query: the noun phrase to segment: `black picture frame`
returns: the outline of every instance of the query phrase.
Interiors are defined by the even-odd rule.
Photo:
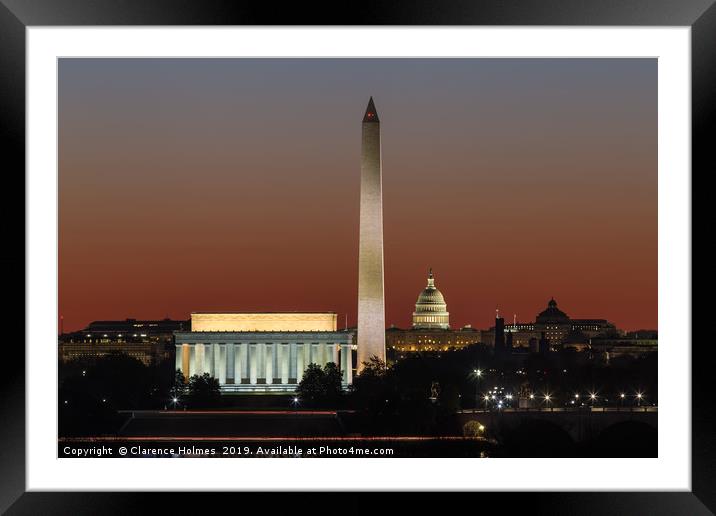
[[[121,514],[145,512],[159,502],[162,513],[185,512],[195,503],[182,494],[134,493],[25,493],[25,346],[20,345],[18,328],[25,319],[25,227],[24,223],[25,183],[25,29],[34,26],[131,25],[450,25],[691,26],[692,92],[692,200],[707,194],[708,189],[693,189],[693,181],[716,170],[710,137],[714,132],[716,105],[716,7],[713,0],[471,0],[432,2],[424,0],[322,4],[255,2],[221,0],[0,0],[0,140],[5,201],[1,204],[5,249],[0,258],[6,282],[13,287],[4,297],[9,302],[3,314],[6,320],[2,362],[15,364],[0,374],[0,510],[12,514]],[[710,514],[716,510],[716,420],[712,408],[710,381],[714,362],[712,347],[708,342],[696,342],[696,334],[685,335],[684,342],[668,344],[692,348],[692,492],[544,493],[484,493],[467,495],[484,507],[498,507],[508,512],[527,505],[531,513],[568,514]],[[344,494],[339,504],[351,512],[365,504],[364,494]],[[217,510],[235,494],[212,494],[211,506]],[[247,509],[259,501],[249,498],[262,495],[242,494],[241,506]],[[279,509],[280,499],[272,498],[273,512]],[[702,311],[700,320],[710,321]],[[287,502],[295,507],[295,497]]]

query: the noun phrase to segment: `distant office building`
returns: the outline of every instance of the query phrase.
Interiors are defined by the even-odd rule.
[[[389,349],[401,352],[429,352],[448,351],[463,348],[471,344],[482,343],[482,331],[468,325],[458,329],[435,329],[431,330],[401,329],[394,326],[386,330],[386,342]]]
[[[569,346],[579,350],[588,349],[590,339],[597,337],[617,337],[623,334],[611,323],[605,319],[572,319],[564,312],[558,308],[556,301],[552,298],[548,303],[546,308],[535,317],[535,321],[527,323],[515,322],[505,325],[504,330],[505,334],[511,334],[512,348],[527,348],[533,350],[540,347],[540,341],[544,340],[546,344],[541,345],[543,349],[545,345],[550,349],[556,349]],[[496,326],[485,332],[484,339],[485,343],[497,345]]]
[[[180,321],[168,319],[158,320],[146,320],[126,319],[115,321],[94,321],[82,330],[60,335],[59,339],[59,358],[61,362],[67,362],[73,360],[87,360],[91,361],[111,353],[124,353],[141,361],[147,365],[171,358],[173,354],[173,332],[189,328],[189,321]]]
[[[590,350],[594,353],[602,353],[607,363],[610,359],[622,356],[626,356],[635,357],[658,351],[658,341],[655,330],[641,337],[635,331],[623,337],[612,337],[592,338],[590,341]]]
[[[435,278],[431,268],[427,280],[427,285],[418,296],[412,318],[412,327],[408,329],[403,329],[392,326],[386,330],[386,346],[391,350],[399,352],[436,352],[462,348],[471,344],[480,343],[482,332],[468,325],[458,329],[450,329],[447,305],[443,295],[435,285]]]
[[[333,361],[342,371],[344,388],[352,383],[353,367],[353,332],[337,330],[337,315],[332,312],[265,312],[261,313],[213,312],[212,313],[191,313],[191,331],[175,331],[176,355],[176,369],[182,371],[186,377],[207,373],[218,379],[222,392],[264,393],[269,392],[293,392],[300,381],[307,366],[312,363],[322,366]]]

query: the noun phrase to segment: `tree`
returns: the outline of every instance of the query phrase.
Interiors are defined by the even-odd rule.
[[[302,378],[296,390],[298,397],[309,404],[315,403],[322,398],[324,389],[324,380],[325,374],[322,368],[318,365],[311,362],[305,370]]]
[[[354,379],[354,385],[364,383],[373,383],[378,382],[385,378],[388,370],[385,362],[376,356],[372,356],[368,362],[362,362],[363,368],[359,374]]]
[[[342,373],[338,366],[334,362],[329,362],[323,367],[324,379],[325,400],[327,403],[334,404],[338,402],[342,394]]]
[[[182,371],[177,369],[175,372],[174,382],[170,390],[170,395],[172,399],[174,406],[179,402],[183,402],[187,392],[187,384],[186,379]]]
[[[485,428],[479,421],[476,420],[471,420],[463,425],[463,437],[483,437]]]
[[[186,390],[186,402],[193,408],[204,408],[217,406],[220,402],[221,397],[220,392],[220,386],[218,380],[207,373],[200,375],[193,375],[189,380]]]
[[[359,399],[366,400],[377,397],[383,399],[386,388],[386,382],[387,370],[385,362],[374,356],[368,362],[363,362],[363,368],[359,374],[354,377],[352,387],[354,391]]]
[[[322,368],[318,365],[313,363],[309,364],[296,390],[296,392],[299,398],[310,405],[333,405],[338,402],[342,394],[342,374],[336,363],[330,362]]]
[[[63,386],[72,390],[82,389],[98,399],[106,399],[111,406],[120,409],[139,409],[151,407],[153,394],[156,387],[156,379],[153,374],[154,371],[135,358],[123,353],[113,352],[99,358],[89,367],[77,376],[68,378],[63,382]]]
[[[354,377],[352,388],[354,405],[367,413],[372,425],[377,429],[386,429],[386,417],[394,412],[394,404],[390,404],[389,400],[394,397],[393,383],[394,378],[388,375],[390,370],[386,368],[385,362],[376,357],[371,357],[370,361],[363,363],[363,368],[359,374]]]
[[[114,432],[122,424],[123,416],[118,415],[117,410],[148,408],[152,406],[152,398],[156,383],[153,369],[146,366],[140,361],[123,353],[111,353],[91,361],[80,361],[61,366],[61,382],[59,392],[59,432],[61,436],[78,435],[100,435]]]

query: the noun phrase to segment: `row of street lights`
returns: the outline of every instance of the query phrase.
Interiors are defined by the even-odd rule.
[[[475,368],[472,372],[472,376],[475,380],[476,387],[475,396],[475,404],[479,404],[480,390],[480,382],[484,372],[479,368]],[[483,399],[485,402],[486,409],[491,400],[496,400],[498,408],[502,408],[503,403],[503,399],[497,399],[495,395],[484,395]],[[548,393],[544,393],[540,397],[543,402],[549,407],[553,400],[552,394]],[[598,401],[599,397],[597,392],[588,392],[588,398],[592,406]],[[645,397],[644,392],[637,391],[634,395],[638,407]],[[580,393],[575,393],[574,398],[570,403],[574,405],[580,401]],[[622,405],[627,396],[627,393],[619,393],[619,400]],[[512,400],[512,394],[507,394],[504,397],[508,402]],[[528,398],[534,401],[535,395],[530,393]]]
[[[499,409],[503,407],[504,400],[511,401],[513,397],[512,394],[506,394],[503,399],[498,398],[494,395],[485,394],[483,397],[486,409],[490,401],[495,401]],[[538,399],[544,402],[548,407],[553,402],[554,398],[552,394],[548,393],[543,394],[537,397],[531,392],[528,397],[532,400]],[[644,393],[638,391],[634,396],[638,406],[641,406],[641,403],[645,397]],[[590,393],[589,398],[591,406],[595,406],[595,404],[599,398],[596,393]],[[574,400],[571,400],[570,404],[575,405],[580,398],[579,394],[574,394]],[[620,393],[619,397],[621,402],[628,396],[624,393]]]

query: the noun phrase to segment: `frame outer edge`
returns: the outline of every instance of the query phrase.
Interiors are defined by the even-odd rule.
[[[12,287],[4,298],[7,302],[3,314],[8,321],[15,321],[15,327],[20,329],[12,340],[3,346],[2,363],[18,364],[12,368],[5,368],[0,376],[0,479],[0,513],[7,509],[26,489],[25,438],[25,333],[24,329],[25,289],[25,227],[24,223],[25,183],[25,26],[17,16],[3,4],[0,4],[0,150],[2,157],[3,189],[6,193],[6,202],[0,203],[0,218],[3,222],[3,251],[0,255],[0,267]]]
[[[693,206],[697,200],[704,204],[713,200],[712,189],[705,186],[702,178],[712,175],[716,167],[713,135],[716,131],[716,4],[712,4],[694,23],[691,31],[692,119],[692,279],[693,267],[694,243],[702,241],[693,238],[694,234],[703,235],[712,233],[695,233],[694,222],[700,220],[694,215]],[[713,370],[716,360],[713,345],[708,338],[703,338],[695,332],[702,327],[693,324],[697,321],[708,321],[712,319],[704,308],[711,303],[698,304],[692,301],[692,337],[690,342],[692,349],[692,491],[711,511],[716,512],[716,416],[713,399]],[[699,282],[695,286],[705,295],[706,284]],[[697,181],[703,187],[693,188]],[[695,285],[692,280],[692,299]],[[707,279],[699,274],[701,280]]]
[[[17,172],[11,179],[20,190],[24,204],[25,128],[25,21],[35,24],[61,25],[70,22],[77,24],[143,24],[142,15],[123,13],[105,3],[105,8],[87,9],[88,4],[80,0],[79,5],[64,17],[48,8],[49,2],[28,1],[29,9],[25,10],[14,1],[0,3],[0,135],[6,163],[13,163],[4,170]],[[715,127],[716,87],[716,6],[710,1],[685,2],[681,17],[664,18],[664,10],[646,18],[627,14],[628,8],[622,9],[623,25],[646,23],[674,25],[692,19],[685,11],[703,13],[692,22],[692,170],[703,175],[716,168],[710,153],[711,141],[708,137]],[[0,420],[0,444],[0,512],[4,512],[25,490],[25,392],[24,347],[8,346],[7,354],[16,353],[24,366],[13,374],[0,376]],[[693,397],[692,486],[694,495],[712,511],[716,504],[716,419],[711,410],[710,390],[711,368],[716,362],[706,342],[701,348],[693,347]],[[22,253],[0,257],[9,277],[20,283],[20,276],[24,277],[25,264],[24,226],[7,224],[6,229],[22,249]],[[9,315],[18,321],[24,306],[24,285],[20,285],[23,302],[10,307]],[[401,14],[399,9],[388,13],[387,18],[405,18],[404,24],[412,24],[409,8]],[[492,24],[515,24],[518,18],[524,23],[524,16],[512,17],[506,14],[504,18],[499,16]],[[579,24],[571,11],[554,20],[554,24],[567,23],[564,18],[572,18],[572,24]],[[434,16],[447,24],[454,23],[455,10],[444,16]],[[155,5],[152,14],[163,11],[167,23],[172,23],[172,16]],[[4,220],[15,220],[8,206],[4,205]],[[608,18],[618,23],[618,14],[612,8]],[[604,20],[604,16],[595,16],[588,24],[597,24]],[[537,13],[525,5],[535,18],[544,18],[544,11]],[[468,9],[463,24],[474,23]],[[417,11],[427,12],[426,5],[416,5]],[[707,190],[695,191],[700,201]],[[255,23],[250,14],[244,23]],[[7,7],[7,3],[14,4],[14,12]],[[541,20],[533,20],[531,24],[541,24]],[[196,16],[204,20],[213,16]],[[641,3],[623,2],[634,5]]]

